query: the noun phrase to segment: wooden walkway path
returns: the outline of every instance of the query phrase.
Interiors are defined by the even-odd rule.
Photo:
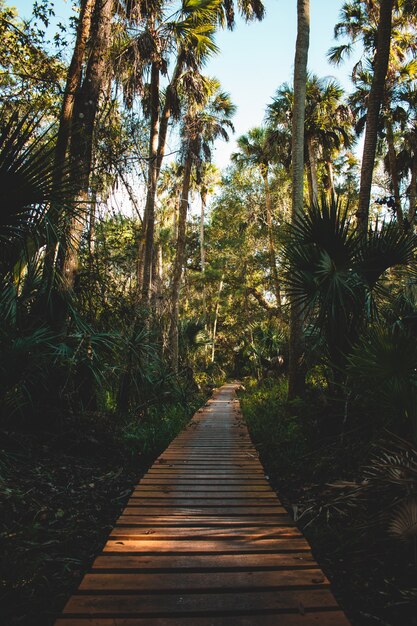
[[[234,385],[224,385],[213,397],[157,460],[137,486],[103,549],[82,581],[78,590],[69,600],[55,626],[337,626],[348,626],[349,622],[339,608],[329,588],[329,584],[312,557],[309,545],[289,517],[268,483],[241,416]]]

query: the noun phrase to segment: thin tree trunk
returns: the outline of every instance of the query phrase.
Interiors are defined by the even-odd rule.
[[[82,69],[88,38],[90,33],[91,21],[94,4],[94,0],[83,0],[81,3],[74,50],[68,71],[65,89],[60,113],[59,124],[55,153],[55,160],[60,169],[64,163],[69,141],[73,115],[74,104],[77,91],[81,83]]]
[[[154,63],[151,70],[151,118],[150,125],[151,129],[149,149],[148,184],[143,223],[143,236],[139,244],[137,265],[138,277],[138,283],[142,285],[142,299],[145,303],[150,300],[152,287],[152,271],[151,266],[153,257],[156,192],[165,151],[169,121],[172,115],[172,103],[173,93],[183,68],[184,60],[184,54],[180,53],[171,81],[166,90],[165,102],[162,114],[160,114],[159,101],[160,70],[158,65]]]
[[[328,182],[328,190],[331,196],[335,196],[334,176],[333,165],[331,161],[330,160],[326,160],[325,165],[327,174]]]
[[[309,166],[311,178],[311,195],[310,200],[311,204],[316,204],[318,199],[318,187],[317,164],[317,159],[316,152],[313,139],[309,136],[306,141],[307,141],[307,148],[308,152]]]
[[[92,12],[94,5],[94,0],[82,0],[76,34],[76,39],[72,58],[68,70],[59,121],[55,152],[54,188],[58,188],[62,180],[63,172],[72,126],[75,97],[81,83],[83,65],[86,49],[86,44],[90,33]],[[52,285],[54,270],[58,247],[58,243],[55,233],[59,219],[58,211],[60,207],[52,207],[49,217],[54,224],[54,229],[47,243],[44,261],[44,280],[49,289]]]
[[[171,81],[167,87],[166,91],[164,107],[161,115],[157,154],[157,177],[158,179],[161,168],[165,152],[169,121],[172,115],[172,106],[176,88],[184,66],[185,58],[184,52],[180,51],[174,70]]]
[[[72,289],[78,267],[78,254],[81,236],[85,222],[86,208],[88,200],[88,189],[92,163],[93,141],[95,123],[102,87],[107,77],[107,57],[109,49],[114,4],[114,0],[96,0],[91,26],[92,47],[83,82],[75,97],[73,114],[75,122],[72,127],[70,150],[70,159],[75,196],[79,203],[79,212],[70,223],[70,245],[63,250],[63,256],[62,267],[67,289]]]
[[[223,289],[224,283],[224,273],[223,271],[219,285],[215,310],[215,315],[213,325],[212,341],[212,345],[211,362],[214,363],[215,357],[215,344],[217,333],[217,329],[220,306],[221,293]]]
[[[409,203],[408,222],[411,227],[413,226],[416,220],[417,206],[417,154],[414,154],[412,158],[411,176],[409,190]]]
[[[156,251],[156,290],[155,288],[156,296],[156,305],[155,309],[158,317],[160,318],[163,313],[163,254],[162,245],[160,240],[158,240]]]
[[[206,296],[205,273],[205,227],[204,223],[206,207],[207,193],[207,189],[203,188],[200,193],[201,197],[201,204],[200,227],[200,244],[201,266],[203,280],[202,289],[202,296],[203,312],[204,322],[206,319]]]
[[[304,186],[304,127],[308,55],[310,22],[310,5],[309,0],[297,0],[297,36],[294,69],[294,104],[292,130],[292,220],[302,213],[304,200],[303,194]],[[305,382],[302,364],[303,354],[303,325],[300,307],[293,303],[290,310],[289,372],[288,399],[292,399],[298,395],[303,395]]]
[[[370,199],[377,141],[379,115],[383,98],[385,82],[389,60],[392,22],[393,0],[380,0],[380,7],[377,37],[377,47],[375,56],[374,73],[371,87],[368,98],[365,135],[361,171],[359,198],[359,207],[356,215],[358,230],[365,236],[368,229]]]
[[[183,270],[185,253],[186,229],[186,222],[188,207],[188,202],[191,178],[192,160],[191,152],[186,159],[184,167],[182,190],[179,206],[178,229],[178,233],[176,251],[174,262],[172,283],[171,290],[171,318],[169,336],[169,340],[171,363],[174,371],[178,372],[179,350],[179,335],[178,331],[179,319],[179,299],[181,280]]]
[[[155,208],[158,170],[157,165],[158,139],[159,133],[159,95],[160,69],[158,63],[153,63],[151,70],[151,102],[150,106],[151,110],[149,150],[148,179],[148,185],[143,224],[144,233],[143,240],[143,267],[142,290],[142,299],[144,303],[149,302],[152,286],[152,265],[154,242],[155,216]]]
[[[278,310],[281,311],[281,292],[277,268],[276,261],[275,243],[274,243],[272,219],[272,208],[271,195],[268,178],[268,172],[266,171],[262,173],[264,183],[266,206],[266,212],[268,235],[268,243],[270,264],[270,268],[276,300],[276,305]]]
[[[90,260],[94,253],[95,245],[95,236],[96,216],[97,198],[97,194],[94,189],[92,196],[90,207],[89,219],[88,240],[88,248]]]
[[[309,162],[305,162],[305,168],[307,180],[308,188],[308,197],[311,205],[313,202],[314,194],[313,190],[313,186],[311,170]]]
[[[387,120],[386,125],[386,132],[388,148],[388,154],[389,164],[392,186],[396,208],[397,220],[402,227],[404,222],[401,201],[399,185],[397,158],[395,147],[393,129],[391,120]]]

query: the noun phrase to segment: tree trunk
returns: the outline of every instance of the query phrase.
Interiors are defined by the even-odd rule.
[[[62,262],[63,274],[68,290],[73,288],[78,266],[78,253],[81,236],[85,222],[86,206],[88,199],[88,191],[92,162],[93,140],[96,116],[102,89],[107,77],[107,57],[110,45],[112,20],[114,5],[114,0],[96,0],[91,25],[91,50],[83,82],[75,97],[73,115],[70,150],[70,160],[72,171],[72,181],[74,188],[74,194],[79,204],[78,214],[72,219],[69,230],[70,234],[70,245],[64,248]]]
[[[398,222],[402,227],[404,222],[400,195],[398,171],[397,158],[395,147],[393,129],[391,120],[387,120],[386,125],[386,132],[388,148],[388,155],[391,180],[394,197],[396,208],[396,213]]]
[[[413,154],[412,160],[411,175],[409,190],[409,203],[408,222],[411,227],[415,224],[416,219],[417,207],[417,154]]]
[[[71,128],[73,117],[74,104],[77,91],[81,83],[83,61],[85,56],[86,46],[90,33],[91,21],[94,4],[94,0],[82,0],[77,28],[75,45],[73,54],[68,71],[66,83],[60,115],[55,154],[55,160],[60,169],[64,163],[69,141]]]
[[[155,218],[155,208],[158,170],[157,163],[158,142],[159,130],[159,95],[160,69],[158,63],[153,63],[151,70],[151,100],[150,107],[151,111],[150,128],[149,153],[148,172],[148,184],[143,224],[144,233],[143,238],[143,266],[142,289],[142,300],[145,304],[149,302],[152,288],[152,266],[154,242]]]
[[[166,90],[165,102],[162,114],[160,114],[159,103],[160,67],[155,62],[152,66],[151,75],[151,111],[148,176],[148,185],[143,224],[143,237],[139,245],[137,266],[138,270],[138,283],[142,285],[142,301],[147,302],[151,299],[152,281],[152,264],[154,241],[155,206],[157,186],[164,156],[169,123],[172,113],[172,102],[173,92],[183,69],[184,61],[184,54],[180,53],[174,71],[172,79]]]
[[[377,37],[377,47],[375,56],[374,73],[371,88],[369,93],[366,120],[366,126],[361,171],[359,198],[359,207],[356,215],[358,230],[362,235],[366,235],[368,228],[370,198],[377,141],[379,115],[384,92],[385,80],[389,61],[392,20],[393,0],[380,0],[380,7]]]
[[[158,318],[161,318],[163,311],[163,253],[161,241],[159,240],[157,244],[156,251],[156,270],[155,274],[156,282],[155,288],[156,302],[156,306],[155,308]]]
[[[166,141],[167,137],[169,121],[172,115],[172,102],[179,79],[183,70],[185,59],[184,51],[180,51],[172,77],[171,81],[167,87],[164,106],[161,116],[158,142],[157,169],[157,177],[158,179],[161,168],[165,152]]]
[[[212,345],[211,362],[214,363],[215,357],[215,344],[217,332],[218,319],[220,307],[220,299],[224,284],[224,273],[223,273],[220,280],[215,311],[215,315],[213,325],[212,341]]]
[[[328,190],[332,198],[335,196],[334,175],[333,168],[333,163],[328,158],[325,163],[328,181]]]
[[[281,311],[281,292],[277,268],[276,261],[275,243],[274,242],[272,219],[272,209],[271,196],[268,177],[268,171],[263,171],[262,175],[264,183],[266,206],[266,212],[268,235],[268,242],[270,266],[273,286],[276,299],[276,305],[278,310]]]
[[[63,172],[72,126],[75,97],[81,83],[83,65],[86,49],[86,45],[90,32],[92,12],[94,5],[94,0],[83,0],[81,4],[74,49],[67,75],[66,82],[60,114],[55,153],[54,187],[58,189],[62,180]],[[48,290],[51,289],[58,246],[56,234],[58,227],[60,207],[52,207],[49,217],[55,226],[47,243],[44,261],[44,279]]]
[[[308,54],[309,42],[310,8],[309,0],[297,0],[297,36],[294,69],[294,104],[292,130],[292,221],[303,212],[304,166],[304,127]],[[302,365],[303,355],[303,325],[300,307],[293,303],[290,310],[289,372],[288,400],[303,394],[305,382]]]
[[[202,291],[202,298],[203,312],[204,322],[206,319],[206,296],[205,273],[205,243],[204,239],[205,233],[205,227],[204,223],[206,207],[207,193],[207,189],[203,188],[200,193],[201,197],[201,203],[200,226],[200,244],[201,266],[203,280]]]
[[[186,159],[184,167],[182,190],[179,206],[178,229],[178,233],[176,251],[174,262],[172,283],[171,290],[171,319],[169,335],[169,343],[172,368],[176,372],[178,371],[179,349],[178,331],[179,319],[179,299],[181,279],[184,265],[186,234],[186,222],[188,207],[188,200],[191,180],[192,156],[189,151]]]
[[[307,145],[309,165],[311,180],[311,189],[310,204],[316,204],[318,200],[318,187],[317,164],[317,157],[313,139],[309,136],[306,141]]]

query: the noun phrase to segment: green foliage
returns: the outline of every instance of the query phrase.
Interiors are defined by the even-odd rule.
[[[295,479],[303,461],[303,456],[310,450],[313,421],[308,425],[307,410],[306,404],[300,401],[288,405],[286,401],[287,389],[286,379],[282,379],[278,382],[266,381],[259,386],[255,382],[245,379],[244,383],[248,393],[242,393],[240,397],[242,410],[253,440],[260,452],[263,460],[273,476],[283,474],[289,480]]]
[[[0,50],[0,89],[3,101],[15,103],[24,107],[30,105],[32,113],[36,114],[45,112],[45,110],[57,109],[59,101],[60,83],[65,78],[65,65],[59,60],[59,55],[55,55],[48,51],[44,36],[46,16],[37,15],[29,22],[25,22],[18,18],[16,9],[1,0],[0,5],[0,36],[2,44]],[[47,10],[46,3],[34,3],[40,8]],[[43,24],[36,28],[36,18],[40,18]]]
[[[186,400],[182,403],[176,403],[162,404],[157,407],[152,407],[148,410],[145,418],[141,420],[131,420],[122,425],[119,436],[121,444],[126,453],[133,459],[138,455],[145,459],[151,459],[157,454],[163,451],[177,434],[185,427],[192,415],[206,399],[203,394],[194,395],[189,394]]]
[[[48,240],[48,232],[53,228],[49,218],[51,207],[54,202],[56,210],[62,211],[71,207],[74,215],[75,207],[69,201],[72,186],[70,182],[67,167],[59,170],[54,162],[55,146],[55,134],[49,125],[44,125],[40,117],[17,109],[3,106],[0,112],[0,183],[2,190],[0,205],[0,241],[2,245],[0,260],[0,270],[3,274],[11,270],[21,254],[34,253]]]
[[[417,374],[416,370],[417,356],[417,342],[414,334],[398,326],[391,327],[379,326],[370,327],[354,348],[349,358],[348,372],[356,391],[372,402],[374,406],[388,415],[387,423],[392,428],[405,429],[405,434],[413,437],[417,442]]]
[[[307,208],[305,214],[298,216],[289,227],[285,248],[285,277],[288,293],[292,301],[299,304],[307,316],[307,320],[321,330],[325,337],[328,357],[332,366],[338,369],[345,367],[345,359],[353,344],[358,338],[363,325],[378,316],[380,307],[389,297],[386,287],[390,284],[389,269],[401,267],[411,267],[417,245],[417,240],[414,234],[402,231],[395,222],[376,224],[365,238],[359,236],[351,226],[346,207],[334,199],[329,204],[323,196],[321,203]]]

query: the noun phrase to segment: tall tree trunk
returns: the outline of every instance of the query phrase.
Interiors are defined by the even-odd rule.
[[[318,199],[318,187],[317,164],[317,158],[316,151],[313,138],[309,136],[306,141],[307,145],[309,166],[311,179],[311,189],[310,204],[316,204]]]
[[[186,230],[186,222],[188,207],[188,201],[191,181],[192,159],[191,151],[189,152],[186,159],[184,167],[182,190],[179,205],[178,230],[176,253],[174,261],[173,274],[171,290],[171,315],[169,337],[169,342],[171,362],[174,372],[178,371],[179,351],[179,335],[178,331],[179,321],[179,299],[181,280],[183,270],[185,254]]]
[[[263,171],[262,175],[264,183],[265,193],[266,212],[268,235],[268,247],[270,264],[270,268],[276,301],[276,306],[279,311],[281,310],[281,292],[277,268],[276,261],[275,243],[274,242],[272,219],[272,208],[271,195],[268,177],[268,171]]]
[[[207,189],[203,188],[200,193],[201,199],[200,229],[200,245],[201,267],[203,280],[202,291],[202,295],[203,313],[204,321],[206,321],[206,296],[205,273],[205,227],[204,222],[206,209],[207,193]]]
[[[312,204],[314,195],[313,188],[312,175],[310,165],[308,161],[305,164],[305,169],[308,187],[308,197],[310,202]]]
[[[155,255],[156,259],[155,282],[155,293],[156,303],[155,310],[158,318],[161,318],[163,311],[163,254],[162,245],[160,240],[158,240],[156,248],[156,253]]]
[[[326,171],[327,173],[328,185],[327,187],[331,197],[335,196],[334,176],[333,165],[332,161],[328,158],[325,162]]]
[[[308,55],[310,23],[310,5],[309,0],[297,0],[297,36],[294,69],[294,104],[292,130],[292,221],[303,212],[304,194],[304,127]],[[289,371],[289,379],[288,396],[290,400],[297,396],[303,394],[305,382],[302,364],[303,354],[303,325],[300,307],[293,302],[290,311]]]
[[[76,39],[72,58],[68,70],[63,98],[60,113],[55,152],[55,161],[56,169],[54,173],[54,187],[58,188],[62,180],[64,166],[70,138],[71,128],[73,121],[74,104],[77,91],[80,87],[82,75],[82,69],[84,61],[87,41],[90,33],[92,12],[94,5],[94,0],[82,0],[76,34]],[[50,213],[50,218],[54,224],[54,228],[50,238],[47,243],[44,261],[44,279],[49,291],[52,285],[58,242],[55,234],[59,218],[58,211],[53,207]]]
[[[386,120],[386,132],[388,148],[388,156],[392,187],[396,208],[396,213],[398,222],[402,227],[404,222],[400,194],[398,170],[397,157],[395,148],[393,128],[391,120]]]
[[[164,156],[169,122],[172,115],[172,111],[173,101],[178,83],[180,77],[182,73],[185,61],[185,55],[182,49],[179,53],[170,84],[166,87],[165,101],[160,121],[157,155],[157,178],[159,178],[159,174],[161,169]]]
[[[180,53],[174,71],[172,79],[166,90],[165,102],[162,114],[160,114],[159,103],[160,68],[155,62],[152,66],[151,73],[151,109],[148,178],[148,185],[143,223],[143,237],[139,245],[138,254],[138,283],[142,285],[142,300],[146,302],[150,301],[152,286],[152,260],[153,256],[156,191],[165,151],[169,123],[172,113],[172,102],[176,86],[184,65],[184,54]]]
[[[160,111],[159,110],[159,99],[160,69],[158,63],[153,63],[151,70],[151,100],[150,107],[151,111],[150,128],[149,153],[148,174],[148,183],[146,200],[143,223],[144,234],[143,235],[143,266],[142,289],[142,299],[145,303],[149,302],[152,288],[152,266],[154,242],[155,218],[155,208],[158,170],[157,161],[159,126]]]
[[[65,89],[60,114],[55,155],[55,161],[62,168],[68,147],[73,117],[74,104],[77,91],[81,83],[82,69],[86,50],[86,46],[90,33],[91,21],[94,4],[94,0],[82,0],[80,10],[77,28],[75,45],[70,65],[68,71]]]
[[[214,363],[215,357],[215,344],[217,333],[218,319],[219,315],[220,305],[221,294],[223,289],[224,283],[224,272],[223,272],[220,280],[219,285],[216,304],[215,311],[213,326],[212,339],[212,343],[211,362]]]
[[[65,248],[63,258],[62,266],[67,288],[72,290],[78,267],[78,254],[80,241],[85,221],[89,182],[92,164],[93,140],[96,119],[102,88],[106,81],[108,68],[107,59],[110,43],[114,0],[96,0],[91,25],[91,50],[83,82],[75,97],[73,115],[74,122],[72,126],[70,149],[70,159],[75,196],[79,203],[79,214],[72,219],[69,230],[70,234],[70,245]]]
[[[392,23],[393,0],[380,0],[380,7],[377,37],[377,45],[374,66],[374,73],[371,87],[368,98],[368,104],[366,118],[366,126],[361,171],[359,198],[359,207],[357,213],[357,224],[359,232],[366,236],[368,228],[370,199],[377,140],[379,116],[384,93],[384,88],[389,60]]]
[[[417,154],[413,154],[412,161],[411,172],[411,176],[409,190],[409,203],[408,222],[411,227],[415,224],[416,220],[417,206]]]

